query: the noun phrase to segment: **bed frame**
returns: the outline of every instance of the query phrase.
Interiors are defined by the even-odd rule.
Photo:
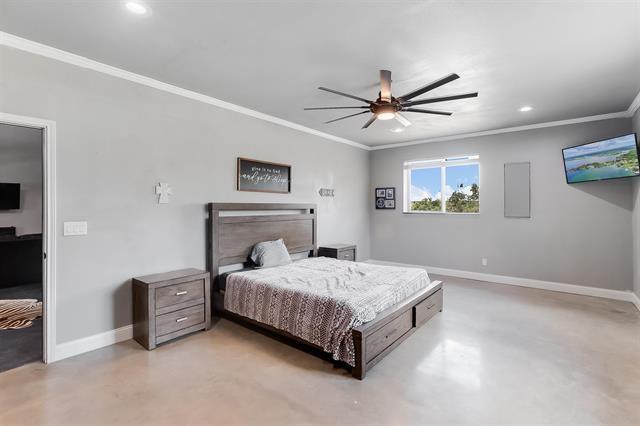
[[[224,266],[246,264],[252,247],[259,242],[282,238],[291,254],[317,255],[317,209],[315,204],[257,203],[209,203],[207,227],[207,267],[211,275],[213,315],[222,317],[256,330],[330,361],[332,357],[317,346],[283,331],[224,310],[224,293],[220,286],[220,268]],[[349,368],[356,379],[363,379],[367,371],[437,313],[442,311],[443,301],[442,281],[432,281],[429,286],[408,299],[379,313],[374,320],[353,329],[356,365],[352,368],[343,363],[332,362],[339,366]]]

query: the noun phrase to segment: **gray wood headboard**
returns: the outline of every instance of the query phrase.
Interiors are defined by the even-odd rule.
[[[246,263],[253,247],[256,243],[283,238],[290,253],[298,253],[307,252],[313,257],[317,251],[317,244],[316,233],[317,225],[316,204],[262,203],[208,203],[207,248],[207,268],[211,274],[212,284],[219,273],[219,267],[233,264]]]

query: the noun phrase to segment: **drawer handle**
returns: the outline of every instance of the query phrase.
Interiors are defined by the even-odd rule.
[[[388,335],[385,335],[385,339],[388,339],[390,335],[392,335],[396,333],[397,329],[393,329],[393,331],[392,329]]]
[[[188,293],[187,291],[180,291],[178,292],[174,295],[179,296],[184,295]]]
[[[176,319],[176,322],[179,323],[184,321],[188,319],[188,317],[184,317]]]
[[[430,309],[434,307],[435,306],[437,305],[435,303],[427,307],[427,309]]]

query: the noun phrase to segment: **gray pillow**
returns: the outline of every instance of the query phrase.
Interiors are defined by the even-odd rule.
[[[253,248],[251,258],[254,263],[261,267],[271,267],[289,264],[292,262],[287,249],[282,239],[258,243]]]

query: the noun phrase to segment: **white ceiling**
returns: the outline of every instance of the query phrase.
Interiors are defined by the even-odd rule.
[[[145,1],[153,13],[142,18],[129,13],[120,1],[1,0],[0,5],[0,30],[156,79],[370,146],[401,142],[624,111],[640,91],[640,0],[628,1],[463,2],[435,1]],[[353,111],[302,111],[307,106],[358,105],[356,101],[316,90],[321,85],[371,99],[377,97],[378,69],[393,70],[392,91],[396,96],[456,71],[462,78],[419,98],[478,91],[479,98],[432,104],[427,107],[455,112],[451,117],[405,113],[414,124],[401,134],[388,131],[397,125],[396,121],[376,122],[367,130],[359,129],[368,117],[364,115],[327,125],[322,122]],[[517,112],[522,105],[531,105],[536,109],[527,113]]]

